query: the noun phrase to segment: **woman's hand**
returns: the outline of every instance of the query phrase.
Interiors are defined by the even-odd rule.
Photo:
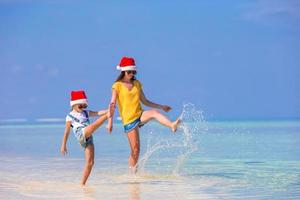
[[[106,126],[107,131],[110,133],[112,132],[113,124],[113,118],[112,117],[108,119],[108,122]]]
[[[62,155],[66,155],[68,153],[67,149],[68,148],[64,145],[61,146],[61,151]]]
[[[172,108],[171,107],[166,105],[162,105],[161,108],[163,110],[166,112],[169,112]]]
[[[109,133],[111,133],[113,128],[113,126],[109,124],[107,124],[106,128]]]

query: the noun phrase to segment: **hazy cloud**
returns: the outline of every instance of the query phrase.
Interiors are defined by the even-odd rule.
[[[222,51],[216,51],[211,54],[215,57],[219,57],[224,55],[224,52]]]
[[[47,2],[56,3],[69,2],[71,3],[77,0],[0,0],[0,4],[16,4],[31,3]]]
[[[20,65],[11,65],[13,66],[9,67],[10,72],[14,74],[18,74],[22,72],[23,71],[23,67]]]
[[[59,69],[55,68],[51,68],[48,72],[48,75],[51,77],[57,77],[59,74]]]
[[[8,4],[23,3],[27,3],[35,1],[33,0],[0,0],[0,4]]]
[[[37,71],[43,72],[47,69],[46,68],[44,65],[40,64],[37,64],[39,65],[35,65],[37,66],[35,67]]]
[[[39,72],[40,72],[44,73],[50,77],[58,77],[60,73],[60,70],[58,68],[54,67],[48,67],[44,65],[40,64],[39,64],[35,66],[35,69]]]
[[[29,97],[27,100],[29,104],[34,104],[38,102],[36,101],[38,101],[36,97]]]
[[[277,19],[284,20],[284,19],[291,20],[299,20],[300,18],[300,1],[296,0],[258,0],[254,2],[245,6],[245,11],[243,14],[243,18],[247,20],[256,21],[279,20]]]

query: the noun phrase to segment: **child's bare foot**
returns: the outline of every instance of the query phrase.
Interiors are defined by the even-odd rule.
[[[177,130],[178,125],[181,123],[181,119],[179,117],[177,120],[172,123],[172,127],[171,128],[173,132],[176,132]]]
[[[81,183],[80,182],[80,187],[84,188],[85,186],[85,184]]]
[[[106,115],[105,115],[107,119],[111,118],[111,113],[109,113],[109,110],[107,110]]]

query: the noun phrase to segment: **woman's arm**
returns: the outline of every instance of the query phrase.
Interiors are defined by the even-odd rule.
[[[71,121],[67,121],[66,124],[63,138],[61,148],[61,152],[64,156],[67,152],[67,146],[66,146],[70,131],[71,127]]]
[[[113,117],[116,105],[116,103],[117,95],[118,95],[116,90],[114,88],[112,91],[112,95],[108,110],[109,115],[108,124],[106,128],[107,128],[108,132],[112,132],[113,122]]]
[[[142,89],[141,90],[141,94],[140,99],[143,104],[149,107],[160,109],[164,110],[166,112],[170,111],[172,108],[166,105],[162,105],[154,103],[147,99]]]

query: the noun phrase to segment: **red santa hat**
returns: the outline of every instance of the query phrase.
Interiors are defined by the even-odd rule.
[[[80,104],[88,104],[87,98],[85,93],[82,89],[81,91],[72,91],[71,94],[71,99],[70,104],[72,108],[73,105]]]
[[[120,62],[120,63],[117,67],[117,69],[121,71],[125,71],[136,70],[135,62],[134,58],[127,57],[123,57]]]

